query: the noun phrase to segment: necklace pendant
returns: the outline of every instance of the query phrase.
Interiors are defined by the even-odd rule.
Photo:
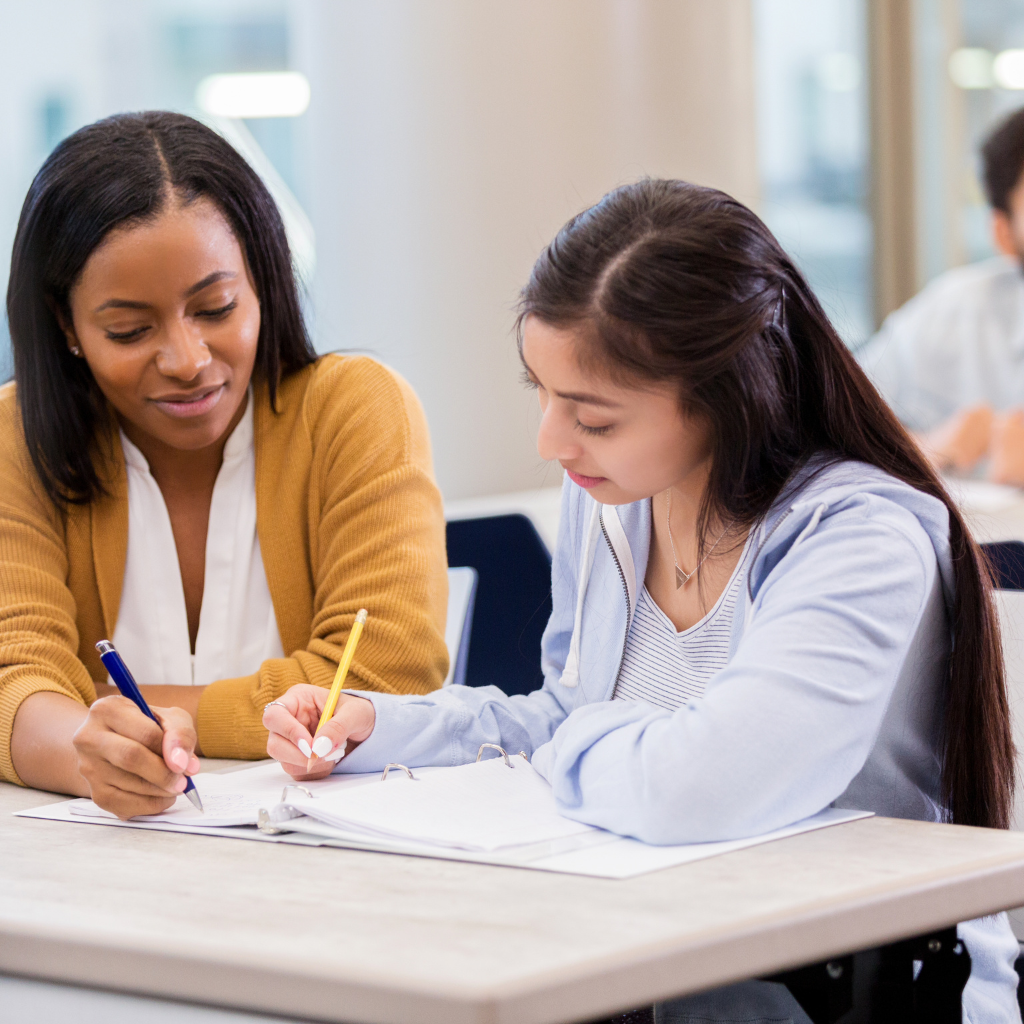
[[[676,588],[677,590],[683,587],[692,577],[693,573],[687,574],[677,565],[675,567],[675,574]]]

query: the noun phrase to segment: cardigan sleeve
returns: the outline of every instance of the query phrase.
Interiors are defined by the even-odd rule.
[[[0,391],[0,779],[21,785],[12,760],[11,741],[15,717],[22,702],[37,691],[58,692],[84,705],[96,698],[93,683],[77,654],[79,638],[76,623],[76,603],[67,583],[68,559],[62,516],[41,489],[25,447],[12,386]]]
[[[441,498],[434,481],[426,422],[415,394],[399,376],[372,360],[326,358],[309,387],[303,410],[303,431],[290,443],[311,445],[308,503],[308,545],[313,597],[312,624],[308,642],[288,658],[267,660],[254,675],[216,682],[203,691],[198,716],[200,747],[207,756],[254,758],[265,756],[267,733],[262,724],[263,707],[297,683],[330,686],[356,612],[365,606],[370,615],[350,670],[350,686],[378,692],[420,694],[439,688],[447,672],[448,656],[444,640],[447,594],[445,528]],[[288,589],[274,586],[273,567],[265,562],[272,593]]]

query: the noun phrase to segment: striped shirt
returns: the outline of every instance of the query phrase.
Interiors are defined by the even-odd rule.
[[[745,577],[745,549],[731,578],[715,605],[702,620],[683,632],[677,632],[673,623],[643,587],[628,634],[625,652],[612,699],[643,701],[671,711],[702,696],[708,681],[727,664],[730,635],[735,608]]]

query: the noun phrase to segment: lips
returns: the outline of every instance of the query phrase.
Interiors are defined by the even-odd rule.
[[[220,384],[210,388],[204,388],[190,394],[170,395],[152,399],[153,403],[163,412],[175,418],[181,419],[198,417],[206,414],[216,406],[226,390],[227,384]]]
[[[566,469],[566,473],[574,483],[585,489],[593,488],[606,481],[606,477],[595,477],[585,476]]]

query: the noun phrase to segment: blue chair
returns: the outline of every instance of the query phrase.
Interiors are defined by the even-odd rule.
[[[478,580],[464,681],[470,686],[495,685],[508,694],[525,694],[541,686],[540,639],[551,613],[551,555],[530,519],[521,513],[449,521],[447,525],[448,565],[475,568]]]
[[[980,544],[981,551],[987,557],[992,573],[994,583],[997,589],[1008,590],[1024,590],[1024,541],[1004,541]]]

